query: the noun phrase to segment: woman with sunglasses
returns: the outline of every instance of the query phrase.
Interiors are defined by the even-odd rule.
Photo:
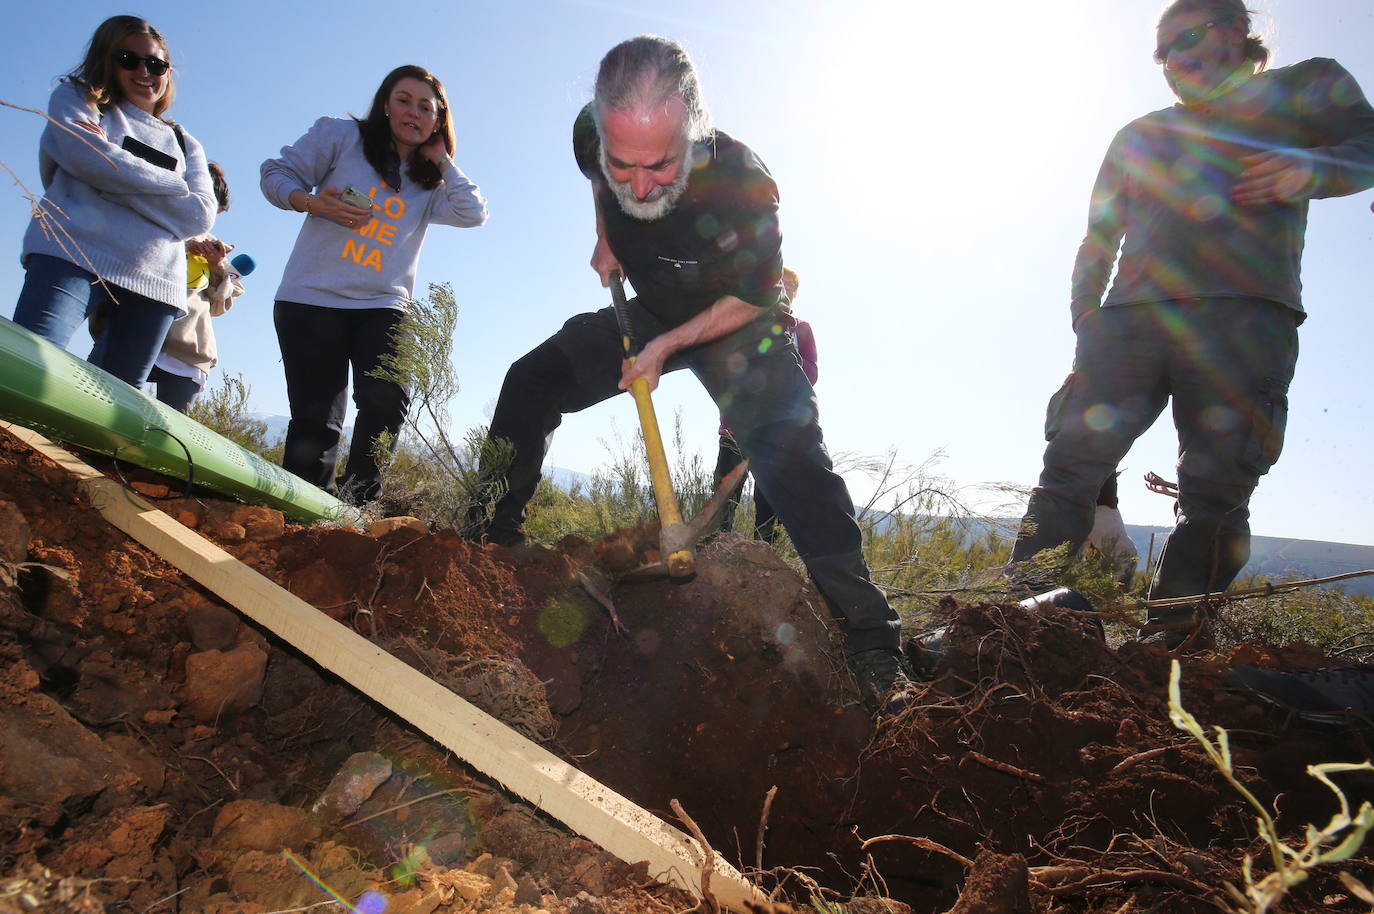
[[[109,318],[88,360],[135,387],[142,386],[174,318],[185,312],[186,262],[184,241],[208,231],[218,208],[204,155],[199,142],[164,116],[175,95],[170,59],[162,33],[137,16],[114,16],[96,29],[80,67],[62,79],[49,100],[49,122],[40,140],[40,169],[45,199],[26,232],[21,258],[27,272],[14,315],[15,322],[60,346],[66,346],[80,323],[99,307]]]
[[[392,336],[412,296],[419,254],[429,225],[480,226],[488,215],[481,191],[452,162],[456,134],[443,83],[419,65],[397,67],[381,82],[366,119],[321,117],[306,134],[261,166],[261,188],[271,204],[306,215],[276,296],[274,317],[284,365],[291,416],[284,447],[283,468],[328,491],[335,491],[335,475],[351,367],[357,413],[347,467],[341,485],[343,496],[359,504],[375,499],[382,488],[373,446],[384,431],[394,440],[406,416],[410,395],[401,385],[369,376],[394,349]]]

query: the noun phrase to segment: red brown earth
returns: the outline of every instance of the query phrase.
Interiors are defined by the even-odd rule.
[[[612,591],[617,621],[576,584],[579,569],[611,575],[645,558],[654,530],[629,531],[592,545],[572,538],[556,547],[475,547],[454,535],[385,524],[372,534],[288,525],[277,512],[203,498],[160,501],[161,508],[249,565],[668,821],[676,798],[725,857],[794,904],[847,903],[858,914],[897,912],[1214,912],[1247,853],[1267,861],[1249,810],[1188,737],[1170,725],[1165,707],[1168,656],[1134,642],[1112,651],[1069,620],[990,605],[944,607],[953,620],[949,654],[914,708],[873,728],[843,670],[826,610],[813,589],[764,546],[727,535],[704,548],[694,582],[623,584]],[[558,914],[685,911],[692,900],[611,857],[472,772],[407,725],[321,671],[101,519],[63,472],[0,432],[0,911],[277,912],[328,901],[324,884],[363,911],[542,910]],[[1184,663],[1183,703],[1203,724],[1227,727],[1242,782],[1273,809],[1290,844],[1336,810],[1332,794],[1305,773],[1307,764],[1374,757],[1361,728],[1314,728],[1221,689],[1221,674],[1235,662],[1312,667],[1327,662],[1314,649],[1241,646]],[[1324,870],[1290,894],[1283,911],[1367,911]],[[1352,801],[1374,796],[1374,779],[1343,780]],[[1369,882],[1370,856],[1346,867]],[[154,496],[167,488],[148,480],[136,486]]]

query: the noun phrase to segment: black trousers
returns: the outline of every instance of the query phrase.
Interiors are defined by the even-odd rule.
[[[817,586],[842,626],[849,654],[871,649],[898,649],[900,642],[899,620],[881,591],[870,582],[852,502],[843,479],[835,473],[824,444],[813,390],[803,371],[790,334],[769,315],[764,315],[729,336],[678,355],[665,369],[690,368],[706,388],[751,464],[756,487],[774,507]],[[515,450],[504,497],[498,502],[489,531],[496,539],[522,526],[526,505],[536,489],[549,441],[566,413],[577,412],[619,393],[622,353],[620,334],[612,308],[571,317],[558,332],[514,363],[506,375],[491,423],[490,436],[509,440]],[[640,341],[648,341],[667,328],[631,299],[630,316]]]
[[[776,513],[755,484],[753,492],[754,510],[754,538],[773,544],[777,539]],[[743,462],[743,456],[732,434],[723,430],[719,434],[718,455],[713,477],[717,489],[725,477]],[[735,488],[721,513],[720,526],[724,531],[732,528],[735,514],[739,506],[745,482],[743,477]]]
[[[381,492],[380,474],[373,452],[375,440],[385,430],[395,439],[407,414],[410,393],[400,385],[368,376],[393,347],[392,334],[404,313],[390,308],[356,309],[329,308],[277,300],[274,319],[285,371],[291,415],[284,446],[283,468],[332,494],[339,487],[358,504],[373,499]],[[351,368],[353,379],[353,398],[357,413],[345,474],[336,486],[335,478]]]

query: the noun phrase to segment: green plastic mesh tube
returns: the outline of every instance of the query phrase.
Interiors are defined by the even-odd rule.
[[[327,520],[356,524],[362,517],[356,509],[97,368],[29,332],[8,319],[0,318],[0,416],[39,432],[181,480],[189,478],[188,452],[194,468],[193,483],[253,504],[272,506],[294,519],[304,521]]]

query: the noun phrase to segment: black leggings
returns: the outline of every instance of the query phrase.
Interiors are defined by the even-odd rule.
[[[331,493],[341,486],[348,498],[360,504],[380,494],[380,474],[373,452],[375,442],[383,431],[391,433],[393,444],[407,413],[410,393],[401,385],[369,376],[384,355],[392,352],[394,331],[404,312],[392,308],[344,309],[276,301],[274,319],[284,364],[291,415],[284,447],[283,468]],[[353,398],[357,412],[345,475],[336,487],[335,478],[351,368],[353,381]]]

